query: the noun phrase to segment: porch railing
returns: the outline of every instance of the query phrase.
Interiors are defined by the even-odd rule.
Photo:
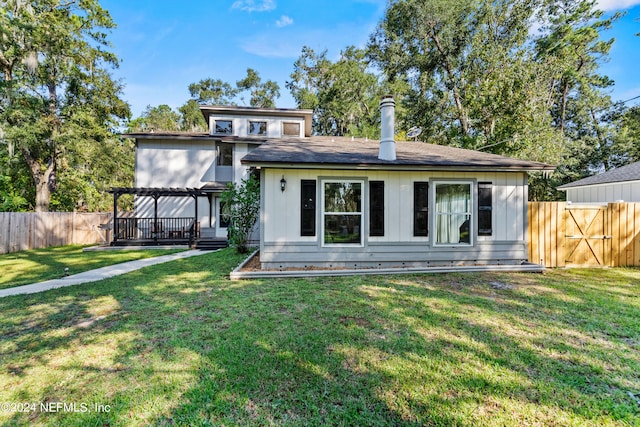
[[[114,242],[123,240],[136,241],[184,241],[190,244],[199,238],[199,224],[195,221],[193,217],[175,217],[167,218],[164,217],[160,218],[117,218],[114,225]]]

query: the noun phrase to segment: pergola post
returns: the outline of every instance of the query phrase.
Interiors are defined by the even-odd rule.
[[[114,191],[113,196],[114,194],[114,201],[113,222],[113,242],[114,244],[117,240],[119,232],[118,226],[117,215],[117,203],[119,195],[118,191]]]
[[[156,194],[153,194],[154,204],[154,232],[155,230],[154,236],[154,240],[157,245],[158,239],[158,235],[159,231],[158,226],[158,197],[160,197]]]

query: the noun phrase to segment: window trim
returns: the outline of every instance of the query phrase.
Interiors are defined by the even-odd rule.
[[[282,136],[300,137],[300,132],[302,128],[302,123],[297,121],[282,121],[282,133],[281,131]],[[286,134],[285,131],[285,126],[290,124],[293,124],[298,126],[298,133],[296,134]]]
[[[265,120],[256,120],[248,119],[247,135],[252,136],[266,136],[268,132],[268,122]],[[264,133],[252,133],[251,131],[251,127],[252,123],[264,123],[265,127]]]
[[[234,163],[234,145],[230,143],[220,142],[219,141],[216,145],[216,162],[215,166],[218,167],[233,167]],[[223,145],[225,147],[229,147],[231,151],[230,162],[230,164],[223,164],[221,163],[222,155],[222,149]]]
[[[213,120],[212,133],[214,135],[234,135],[234,120],[232,119],[225,119],[221,118],[219,119],[215,119]],[[217,132],[216,130],[217,122],[229,122],[231,125],[231,132]]]
[[[364,228],[365,220],[365,208],[367,200],[365,188],[366,181],[361,178],[329,178],[319,180],[321,186],[320,193],[320,198],[321,202],[320,207],[320,235],[319,235],[321,247],[326,248],[346,247],[347,248],[361,248],[365,246],[365,237],[366,233]],[[360,243],[325,243],[325,217],[327,213],[325,210],[325,183],[360,183],[360,194],[361,198],[360,203],[360,212],[329,212],[330,215],[360,215]]]
[[[472,179],[450,179],[446,180],[431,180],[430,182],[432,185],[430,189],[429,201],[432,207],[431,212],[430,225],[432,228],[432,247],[461,247],[465,248],[474,247],[477,241],[476,236],[477,232],[475,228],[476,220],[476,200],[477,187],[476,180]],[[437,223],[438,213],[436,201],[437,191],[437,185],[456,185],[465,184],[469,185],[470,197],[470,205],[468,211],[464,214],[469,216],[469,243],[438,243],[438,232]]]

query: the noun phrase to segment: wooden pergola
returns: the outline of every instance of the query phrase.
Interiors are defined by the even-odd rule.
[[[186,241],[191,245],[198,236],[199,231],[198,222],[198,197],[208,196],[209,192],[199,188],[147,187],[114,187],[108,192],[113,194],[114,198],[113,223],[114,225],[112,245],[118,245],[119,239],[129,243],[134,241],[143,244],[157,244],[161,241],[169,243],[182,243]],[[129,195],[151,197],[154,201],[154,213],[153,218],[118,218],[117,202],[121,195]],[[179,198],[190,197],[194,199],[195,213],[193,218],[158,218],[158,199],[162,197],[170,197]],[[169,224],[166,228],[164,223]]]

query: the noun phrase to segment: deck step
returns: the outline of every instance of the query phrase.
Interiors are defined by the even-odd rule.
[[[227,239],[201,239],[196,242],[195,248],[203,250],[215,250],[225,248],[228,246]]]

